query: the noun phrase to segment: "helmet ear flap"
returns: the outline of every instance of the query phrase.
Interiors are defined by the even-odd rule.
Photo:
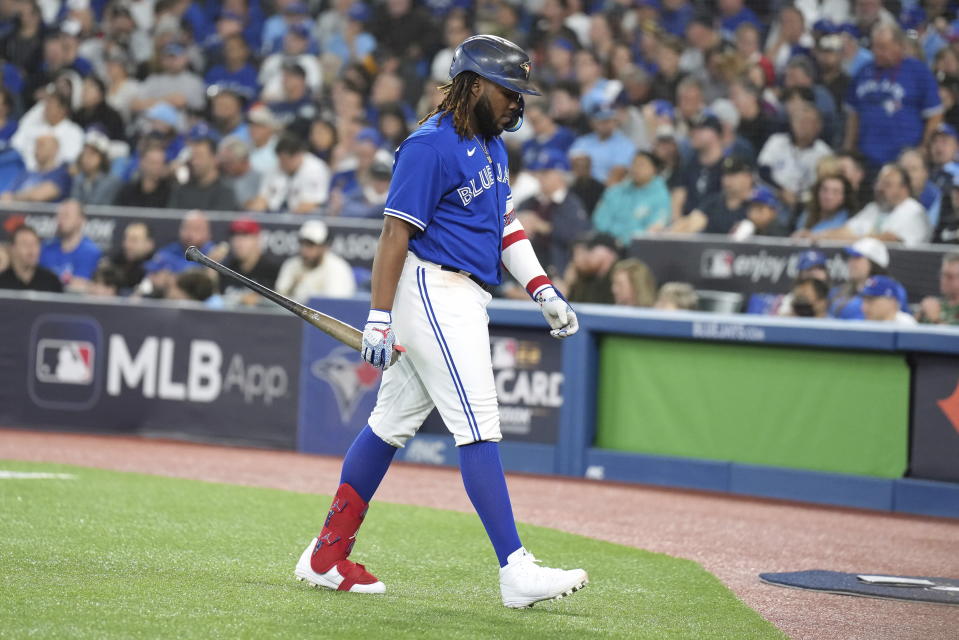
[[[520,95],[518,109],[514,118],[503,130],[509,132],[514,132],[520,129],[524,121],[524,115],[525,101],[522,95]]]

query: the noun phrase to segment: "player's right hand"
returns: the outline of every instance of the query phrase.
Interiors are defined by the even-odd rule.
[[[371,308],[363,333],[361,353],[362,358],[371,365],[385,371],[390,366],[394,347],[399,351],[403,351],[402,347],[396,346],[396,337],[391,327],[391,312]]]

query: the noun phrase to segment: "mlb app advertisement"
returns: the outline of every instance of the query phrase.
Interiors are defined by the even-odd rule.
[[[67,304],[33,300],[0,298],[0,332],[6,337],[0,346],[0,361],[14,364],[0,368],[0,418],[5,424],[115,433],[144,433],[292,448],[295,442],[300,336],[297,319],[277,313],[226,313],[162,306],[147,302],[139,304]]]

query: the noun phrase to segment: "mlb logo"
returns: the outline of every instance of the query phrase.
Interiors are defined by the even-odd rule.
[[[491,337],[491,356],[493,369],[511,369],[516,367],[519,348],[519,344],[516,339],[510,338]]]
[[[703,253],[701,260],[701,276],[705,278],[724,279],[728,279],[733,277],[733,262],[735,257],[732,251],[724,250],[708,250]]]
[[[31,357],[28,366],[28,392],[34,404],[42,409],[69,410],[86,410],[92,408],[100,398],[104,352],[101,325],[92,317],[83,315],[61,314],[43,314],[35,320],[31,334]]]
[[[36,376],[39,381],[45,383],[88,385],[93,383],[95,348],[92,342],[84,341],[50,339],[42,339],[37,342],[36,364],[37,362]]]

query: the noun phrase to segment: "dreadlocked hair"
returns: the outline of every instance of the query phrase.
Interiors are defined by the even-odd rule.
[[[452,115],[454,128],[461,138],[469,138],[470,122],[470,109],[469,105],[472,85],[480,75],[470,71],[464,71],[459,74],[450,82],[437,88],[445,95],[442,102],[432,111],[419,121],[420,126],[435,114],[441,114],[441,118],[447,115]]]

